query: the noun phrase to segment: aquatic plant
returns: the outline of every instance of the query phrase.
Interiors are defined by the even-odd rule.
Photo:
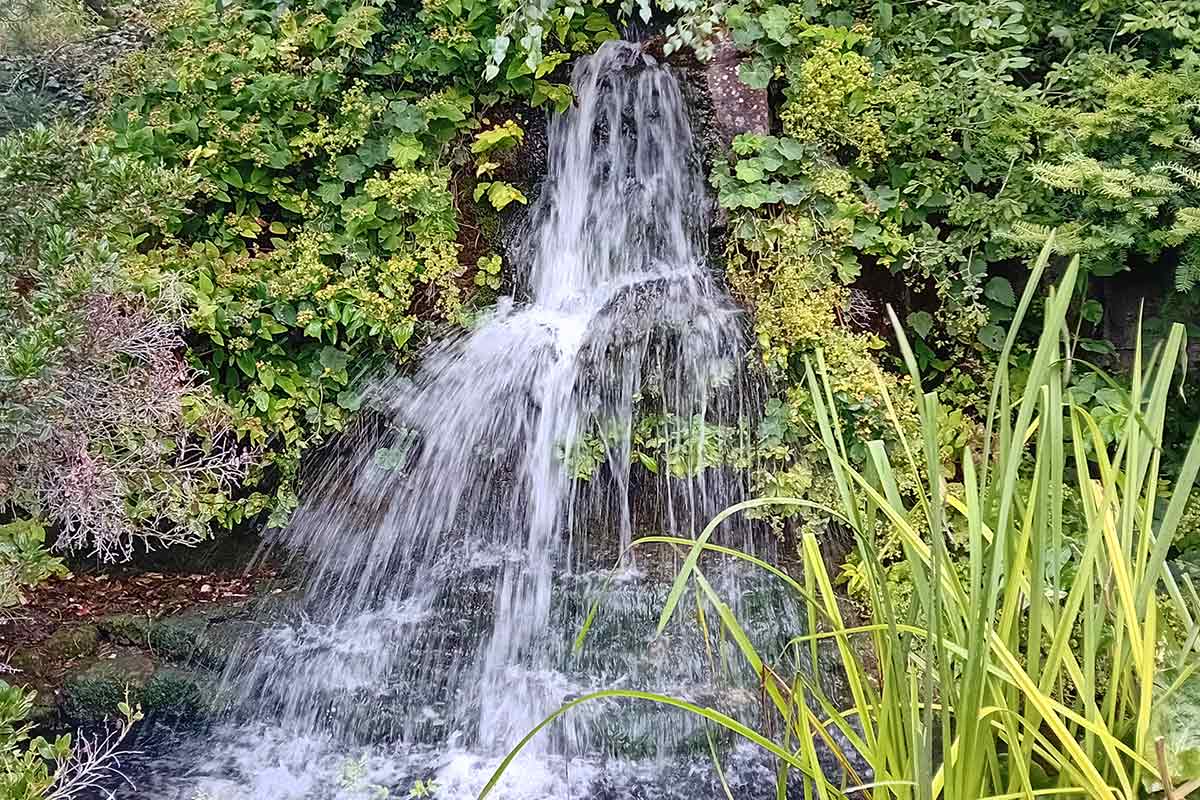
[[[1170,497],[1161,494],[1162,439],[1167,405],[1183,346],[1183,329],[1176,325],[1148,358],[1138,354],[1131,369],[1131,399],[1114,442],[1107,446],[1092,414],[1063,391],[1073,370],[1089,368],[1074,358],[1064,326],[1079,265],[1074,259],[1048,297],[1030,372],[1018,391],[1003,358],[993,380],[982,448],[961,449],[962,483],[949,484],[940,477],[938,393],[922,391],[917,365],[898,319],[892,323],[913,379],[921,438],[902,440],[907,469],[928,476],[912,504],[897,491],[896,469],[880,441],[869,442],[870,460],[862,470],[851,465],[822,353],[809,360],[806,375],[838,501],[823,511],[854,534],[864,565],[864,620],[852,620],[825,564],[818,534],[804,533],[799,546],[800,577],[709,539],[725,520],[764,504],[813,505],[805,500],[778,498],[747,501],[721,512],[694,541],[660,536],[643,538],[635,545],[668,545],[688,552],[661,615],[660,630],[681,610],[679,602],[689,584],[708,600],[723,633],[731,637],[759,676],[774,714],[760,729],[684,700],[641,692],[605,690],[569,702],[526,736],[482,793],[489,792],[508,762],[536,733],[577,705],[599,697],[624,696],[685,708],[763,747],[777,758],[781,798],[790,772],[802,774],[811,795],[822,798],[1011,798],[1059,795],[1098,798],[1139,798],[1158,786],[1178,798],[1196,787],[1186,758],[1168,751],[1161,729],[1163,714],[1196,671],[1199,603],[1189,581],[1180,586],[1166,560],[1200,464],[1200,435],[1193,439]],[[808,629],[780,653],[758,652],[727,602],[705,578],[705,560],[718,554],[752,562],[787,585],[806,606]],[[906,613],[897,612],[873,547],[881,526],[898,534],[915,591]],[[848,697],[831,697],[814,675],[794,665],[815,662],[819,650],[834,651],[849,688]],[[1005,342],[1003,354],[1012,347],[1053,252],[1052,241],[1041,251]],[[1072,485],[1083,503],[1078,530],[1065,526],[1064,499]],[[969,546],[963,569],[949,553],[952,532],[964,531]],[[822,773],[817,750],[832,750],[842,767],[837,774]]]

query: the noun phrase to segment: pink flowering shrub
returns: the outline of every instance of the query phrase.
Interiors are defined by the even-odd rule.
[[[210,392],[184,358],[185,287],[171,275],[142,268],[138,250],[162,240],[183,216],[195,181],[184,171],[166,170],[113,155],[102,146],[85,144],[82,130],[36,128],[0,139],[0,515],[41,517],[55,530],[55,550],[90,553],[106,560],[126,559],[139,547],[195,543],[209,534],[212,519],[227,505],[252,466],[254,454],[238,443],[232,412]]]

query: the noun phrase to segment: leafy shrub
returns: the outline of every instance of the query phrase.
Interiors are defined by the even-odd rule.
[[[22,590],[36,585],[53,576],[65,576],[69,574],[61,559],[49,555],[45,548],[45,528],[35,520],[17,520],[0,526],[0,609],[24,603],[25,597]]]
[[[101,145],[86,145],[80,129],[39,127],[0,139],[0,504],[42,517],[56,527],[59,550],[87,550],[105,558],[128,557],[135,544],[190,543],[209,535],[208,523],[249,468],[249,456],[232,438],[232,414],[210,395],[180,356],[182,288],[170,275],[133,266],[137,250],[183,216],[195,180],[183,172],[158,169],[117,155]]]
[[[302,451],[341,428],[358,405],[353,376],[375,357],[403,351],[420,326],[463,322],[466,289],[499,285],[499,264],[494,253],[463,263],[457,208],[474,197],[499,209],[525,198],[519,189],[494,175],[495,154],[519,142],[524,133],[510,121],[469,139],[486,107],[511,97],[562,108],[570,99],[569,88],[551,77],[570,56],[617,34],[606,13],[597,7],[549,12],[543,37],[511,44],[502,31],[504,10],[489,0],[430,1],[415,9],[382,0],[308,0],[282,7],[272,0],[250,0],[218,13],[211,3],[196,3],[165,37],[161,50],[134,63],[119,80],[138,89],[114,110],[112,147],[146,162],[187,167],[200,177],[193,200],[196,213],[170,227],[180,242],[148,252],[145,269],[177,277],[188,285],[191,362],[236,411],[239,439],[265,451],[263,468],[250,477],[258,489],[224,512],[230,525],[268,508],[276,525],[295,504],[295,480]],[[477,154],[478,173],[463,175]]]
[[[714,177],[723,204],[730,208],[792,207],[811,220],[842,283],[884,272],[898,276],[909,294],[903,301],[921,345],[941,353],[924,366],[995,354],[1013,310],[1012,280],[1055,228],[1057,253],[1086,255],[1083,276],[1109,276],[1129,269],[1162,274],[1184,293],[1197,281],[1198,234],[1197,55],[1185,21],[1192,11],[1140,16],[1103,2],[1081,7],[1055,0],[986,3],[968,0],[918,7],[838,2],[804,6],[755,0],[729,4],[723,13],[734,40],[748,54],[740,74],[751,86],[776,86],[784,100],[779,113],[783,138],[744,137],[730,165],[719,165]],[[1102,317],[1096,302],[1080,312],[1090,332]],[[1104,349],[1084,337],[1081,347]]]
[[[36,694],[0,681],[0,796],[8,800],[64,800],[81,795],[120,775],[121,744],[135,723],[142,718],[141,709],[123,701],[118,704],[123,720],[119,726],[98,737],[73,739],[70,734],[61,735],[51,742],[42,737],[30,738],[31,726],[26,722]]]

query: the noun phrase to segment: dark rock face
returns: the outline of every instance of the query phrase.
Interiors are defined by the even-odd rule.
[[[739,55],[731,38],[726,33],[716,44],[713,58],[705,71],[707,87],[712,100],[714,123],[727,147],[734,136],[743,133],[768,133],[770,129],[770,111],[767,91],[750,88],[741,81],[738,75]]]

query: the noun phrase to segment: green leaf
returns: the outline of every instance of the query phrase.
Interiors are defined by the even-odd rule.
[[[249,377],[255,377],[257,371],[256,364],[256,360],[252,354],[248,352],[241,352],[236,358],[236,362],[240,370]]]
[[[774,75],[774,69],[771,63],[764,59],[753,59],[741,62],[738,67],[738,76],[741,82],[749,88],[763,90],[768,88]]]
[[[985,287],[985,295],[990,299],[1007,308],[1013,308],[1016,304],[1016,299],[1013,289],[1009,280],[1003,277],[997,276],[989,280]]]
[[[405,100],[398,100],[390,103],[387,113],[383,115],[382,121],[398,129],[404,133],[413,134],[423,132],[427,127],[425,115],[421,109]]]
[[[796,39],[791,32],[791,6],[784,4],[771,5],[760,17],[759,21],[767,36],[785,47],[795,43]]]
[[[1079,338],[1078,343],[1079,347],[1089,352],[1099,354],[1111,355],[1116,352],[1114,347],[1109,341],[1086,338]]]
[[[213,282],[206,270],[200,270],[197,281],[197,288],[203,297],[212,297],[215,289]]]
[[[484,131],[476,135],[471,147],[471,151],[476,154],[484,153],[496,150],[505,150],[514,147],[523,140],[524,132],[514,121],[508,120],[503,124]]]
[[[337,372],[344,370],[348,364],[349,358],[348,354],[337,348],[330,346],[326,346],[321,349],[319,359],[321,366],[332,371]]]
[[[392,140],[388,149],[388,156],[397,167],[404,167],[413,164],[423,155],[424,149],[420,142],[414,135],[405,135]]]
[[[754,183],[760,181],[765,174],[762,163],[758,158],[740,160],[736,165],[735,169],[735,173],[738,179],[746,183]]]
[[[501,181],[497,181],[490,184],[487,193],[488,200],[495,209],[501,210],[514,201],[523,204],[528,203],[525,195],[509,183]]]
[[[336,401],[339,406],[350,411],[357,411],[361,406],[363,401],[363,397],[360,393],[349,390],[342,390],[337,396]]]
[[[544,57],[539,63],[534,73],[534,77],[539,79],[544,77],[550,73],[560,65],[570,59],[570,54],[565,52],[557,52]]]
[[[726,12],[725,19],[729,27],[734,42],[738,47],[746,48],[758,41],[765,33],[764,29],[754,15],[745,9],[736,6],[731,8]]]
[[[857,280],[861,273],[861,265],[854,253],[844,253],[836,264],[836,270],[839,280],[844,284],[850,284]]]
[[[321,200],[328,204],[335,205],[340,204],[345,187],[345,183],[341,181],[321,181],[318,187],[317,195]]]
[[[1004,329],[996,325],[988,325],[981,329],[977,335],[978,340],[987,347],[995,351],[999,351],[1003,346],[1005,338],[1005,333]]]
[[[794,161],[798,162],[804,160],[808,154],[808,146],[799,140],[788,137],[782,137],[776,142],[775,149],[780,156],[790,161]]]
[[[928,312],[922,311],[917,311],[907,315],[907,322],[909,326],[915,332],[923,339],[928,337],[933,325],[933,318]]]
[[[343,181],[354,183],[361,179],[365,171],[365,167],[357,156],[349,155],[338,156],[335,162],[335,168],[338,175]]]
[[[199,129],[196,121],[192,119],[185,119],[173,124],[169,130],[173,133],[181,133],[186,135],[191,141],[195,142],[199,140]]]
[[[569,85],[552,83],[544,80],[535,80],[531,103],[535,107],[539,107],[548,102],[552,104],[556,112],[563,113],[569,108],[574,95]]]
[[[239,189],[244,188],[243,180],[239,171],[234,167],[229,167],[221,172],[220,177],[227,183]]]

